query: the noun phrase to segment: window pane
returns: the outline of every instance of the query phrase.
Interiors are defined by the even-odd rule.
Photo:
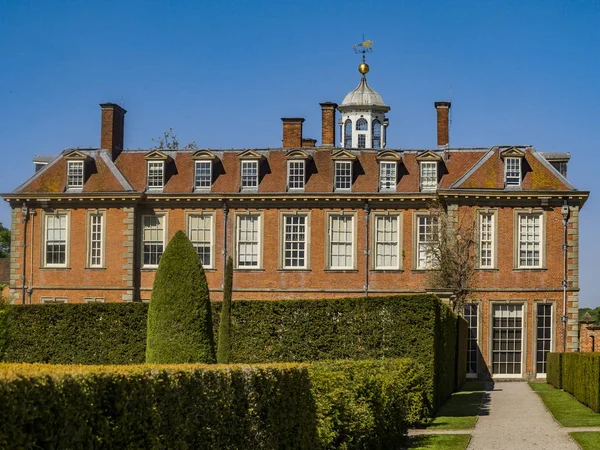
[[[46,215],[46,264],[59,266],[67,264],[66,263],[67,231],[67,215]]]
[[[256,190],[258,186],[258,161],[242,161],[241,165],[242,171],[241,182],[241,186],[243,190]]]
[[[351,190],[352,177],[352,173],[351,166],[352,162],[348,161],[335,161],[335,182],[334,186],[336,191],[343,190],[347,191]]]
[[[373,122],[372,127],[372,148],[378,149],[381,148],[381,123],[379,120],[375,119]]]
[[[541,267],[541,222],[542,216],[539,214],[520,214],[518,217],[518,230],[519,234],[518,238],[519,248],[519,267],[533,267],[531,268]]]
[[[164,250],[164,230],[163,226],[164,220],[164,216],[143,216],[143,264],[149,266],[157,266]]]
[[[536,352],[536,372],[539,374],[545,374],[547,365],[547,354],[551,351],[552,337],[552,304],[537,304],[537,319]]]
[[[376,216],[375,227],[375,256],[376,268],[381,269],[399,269],[399,236],[398,232],[399,220],[398,216]]]
[[[522,344],[522,305],[500,304],[493,306],[493,346],[492,357],[494,374],[521,374]]]
[[[102,266],[102,252],[103,214],[94,214],[90,216],[90,259],[89,263],[91,267],[98,267]]]
[[[467,374],[476,375],[478,371],[478,362],[479,350],[477,338],[478,338],[478,304],[472,303],[474,304],[466,304],[464,308],[464,317],[468,324],[467,356]]]
[[[212,268],[212,261],[211,257],[212,253],[212,216],[208,215],[190,215],[188,221],[188,230],[189,238],[196,250],[203,267],[207,267]]]
[[[260,216],[238,216],[237,253],[238,267],[259,267],[259,232],[260,234],[259,225]]]
[[[362,118],[360,118],[356,123],[356,130],[359,131],[367,131],[368,127],[368,123],[366,119]]]
[[[520,185],[521,181],[521,158],[509,158],[511,157],[505,159],[505,183],[508,185]]]
[[[212,183],[212,161],[196,161],[195,166],[195,189],[202,190],[210,190]]]
[[[68,161],[68,165],[67,184],[69,188],[79,188],[83,187],[83,169],[84,165],[83,161]]]
[[[305,185],[305,161],[288,161],[288,189],[293,190],[303,190]]]
[[[344,148],[351,148],[352,146],[352,123],[350,119],[349,119],[345,121],[344,130]]]
[[[439,234],[437,218],[429,216],[420,215],[418,217],[417,230],[417,269],[427,269],[435,266],[437,263],[435,256],[435,244],[438,240]]]
[[[284,268],[306,268],[306,216],[284,216]]]
[[[396,174],[396,170],[397,164],[394,162],[380,162],[380,191],[396,191],[396,181],[397,179]]]
[[[162,188],[164,184],[164,163],[161,161],[148,161],[148,188]]]
[[[348,269],[353,268],[353,216],[330,216],[330,227],[329,231],[330,241],[330,267]]]
[[[432,189],[433,190],[437,188],[437,162],[421,162],[420,167],[421,189],[424,190]]]
[[[492,268],[494,264],[493,252],[494,248],[494,215],[485,213],[480,215],[480,268]]]

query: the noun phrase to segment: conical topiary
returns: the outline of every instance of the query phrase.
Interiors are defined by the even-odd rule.
[[[220,364],[226,364],[230,362],[231,334],[231,316],[232,294],[233,272],[233,258],[230,256],[227,261],[225,272],[225,278],[223,290],[223,300],[219,326],[218,340],[217,361]]]
[[[185,233],[178,231],[169,243],[162,256],[157,270],[148,312],[146,359],[146,363],[215,363],[215,354],[212,327],[211,307],[208,287],[205,274],[195,249]]]

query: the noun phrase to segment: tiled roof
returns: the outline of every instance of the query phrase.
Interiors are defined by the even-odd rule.
[[[433,152],[441,156],[439,189],[504,189],[504,167],[500,152],[509,147],[434,150]],[[106,150],[77,150],[89,157],[90,164],[86,166],[86,178],[83,193],[120,192],[144,192],[146,188],[146,155],[152,150],[128,150],[121,152],[114,164]],[[524,174],[521,189],[538,191],[571,190],[576,189],[532,147],[519,147],[525,154],[523,166]],[[181,194],[193,192],[194,176],[194,151],[190,150],[160,151],[167,156],[165,194]],[[253,151],[261,157],[260,180],[258,193],[286,193],[287,154],[291,149],[257,149]],[[304,152],[310,156],[307,167],[308,177],[304,193],[327,193],[333,191],[334,162],[331,155],[341,149],[303,148]],[[244,149],[229,149],[225,150],[211,150],[216,158],[213,164],[213,182],[211,193],[238,193],[240,183],[240,164],[238,156]],[[15,193],[60,193],[65,191],[66,179],[66,156],[70,151],[65,151],[17,189]],[[356,157],[352,193],[378,192],[379,166],[377,150],[363,150],[353,149],[348,151]],[[419,163],[416,157],[425,150],[411,149],[392,150],[402,156],[398,169],[397,193],[419,193]]]

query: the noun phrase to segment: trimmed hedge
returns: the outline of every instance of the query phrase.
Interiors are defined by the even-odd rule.
[[[427,407],[424,387],[427,376],[423,367],[408,359],[386,361],[328,362],[313,364],[280,364],[253,366],[217,366],[195,365],[160,366],[88,366],[0,365],[0,398],[4,399],[0,413],[0,448],[184,448],[209,449],[266,448],[270,449],[397,448],[403,443],[407,427],[422,417]]]
[[[146,362],[164,364],[191,363],[216,363],[216,358],[209,292],[205,274],[196,250],[185,233],[179,229],[171,239],[160,259],[153,286],[148,315],[146,351]]]
[[[561,360],[563,353],[549,353],[547,356],[547,376],[546,381],[550,384],[559,389],[562,389],[562,368],[561,366],[562,362]]]
[[[148,305],[139,303],[113,303],[101,304],[11,305],[0,307],[0,361],[11,362],[65,364],[120,364],[143,363],[145,359],[147,313]]]
[[[339,359],[376,359],[400,357],[411,357],[420,362],[430,370],[429,401],[436,406],[452,393],[456,384],[460,384],[463,376],[455,374],[457,317],[434,295],[415,295],[321,300],[235,301],[232,310],[230,362],[235,363],[294,362]],[[8,323],[7,342],[4,353],[4,362],[35,362],[95,364],[144,363],[147,304],[121,303],[117,304],[9,306],[7,310]],[[213,303],[214,330],[218,330],[221,303]],[[101,327],[103,323],[111,323],[107,330]],[[103,311],[102,318],[96,317],[98,311]]]
[[[574,396],[578,401],[584,404],[596,412],[600,412],[600,353],[563,353],[558,357],[554,356],[557,354],[550,354],[548,360],[548,373],[549,377],[547,381],[556,387],[560,388]],[[560,376],[555,372],[560,371]]]

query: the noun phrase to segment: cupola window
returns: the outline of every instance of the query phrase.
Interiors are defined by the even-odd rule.
[[[357,148],[366,148],[366,133],[368,130],[368,123],[366,119],[362,118],[361,118],[357,120],[356,125],[356,130],[360,132],[358,133],[357,134]]]
[[[356,126],[356,130],[359,131],[367,131],[368,129],[368,124],[366,120],[367,119],[361,118],[357,121]]]
[[[381,123],[379,120],[375,119],[372,124],[372,148],[377,149],[381,148]]]
[[[344,148],[351,148],[352,146],[352,123],[350,119],[349,119],[345,121],[344,130]]]

